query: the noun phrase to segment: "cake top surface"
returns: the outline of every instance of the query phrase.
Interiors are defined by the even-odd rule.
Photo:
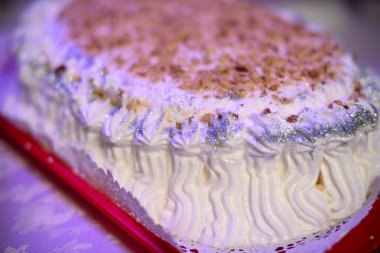
[[[149,0],[103,1],[80,0],[71,2],[59,13],[59,20],[68,27],[67,39],[76,42],[82,50],[93,56],[106,55],[109,60],[108,65],[127,71],[128,73],[155,83],[161,83],[169,78],[179,89],[197,92],[213,92],[219,94],[229,92],[239,97],[244,97],[253,91],[262,91],[262,95],[266,95],[266,91],[275,92],[282,86],[293,86],[306,81],[313,91],[318,86],[333,81],[341,74],[343,62],[342,57],[343,53],[339,46],[323,33],[313,31],[296,22],[288,21],[255,4],[239,1],[203,0],[180,1],[176,0],[160,1]],[[290,99],[284,99],[283,103],[291,103]]]
[[[307,108],[314,109],[325,108],[337,101],[339,106],[346,106],[345,101],[354,95],[359,95],[356,79],[358,69],[351,55],[345,51],[327,34],[299,21],[293,14],[283,15],[244,0],[188,0],[184,1],[176,0],[127,0],[123,1],[87,0],[65,0],[55,1],[41,0],[25,14],[22,24],[16,34],[20,41],[19,54],[20,61],[30,62],[41,67],[44,73],[50,73],[52,80],[59,80],[75,106],[86,111],[89,107],[101,110],[102,106],[109,104],[112,108],[135,113],[141,119],[153,111],[165,115],[165,122],[169,125],[184,122],[202,122],[206,125],[224,113],[239,121],[249,121],[253,114],[259,114],[265,118],[280,117],[291,123],[298,121],[296,116]],[[90,117],[101,118],[96,113]]]

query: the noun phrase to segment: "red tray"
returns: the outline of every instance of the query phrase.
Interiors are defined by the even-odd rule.
[[[4,118],[0,116],[0,136],[14,146],[18,151],[34,160],[39,164],[41,169],[45,169],[49,171],[93,205],[107,217],[119,226],[138,242],[152,252],[181,252],[178,248],[158,236],[146,228],[132,217],[132,216],[118,207],[118,206],[72,171],[61,159],[45,150],[39,143],[26,133],[16,127]],[[380,200],[378,199],[374,204],[368,215],[364,218],[358,226],[353,229],[328,251],[328,253],[341,253],[373,252],[380,247]]]

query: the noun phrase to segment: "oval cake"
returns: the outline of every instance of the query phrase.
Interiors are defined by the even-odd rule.
[[[301,22],[292,16],[281,14],[246,1],[210,0],[129,0],[121,1],[109,0],[37,1],[25,13],[15,38],[21,85],[20,95],[9,98],[3,113],[23,126],[69,163],[79,174],[87,165],[83,156],[93,161],[92,165],[110,173],[120,186],[132,193],[153,221],[178,240],[197,243],[217,248],[227,248],[274,244],[322,230],[349,216],[361,208],[375,180],[380,174],[380,141],[378,129],[379,88],[369,78],[365,78],[352,57],[326,33]]]

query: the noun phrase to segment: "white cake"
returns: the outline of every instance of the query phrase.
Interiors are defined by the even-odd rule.
[[[37,1],[26,12],[15,37],[22,95],[9,96],[3,113],[26,129],[80,173],[84,164],[82,154],[90,158],[98,168],[110,172],[115,180],[135,197],[153,220],[176,239],[219,248],[243,247],[278,243],[321,230],[352,214],[362,207],[376,177],[380,176],[379,161],[380,143],[377,118],[379,89],[367,79],[360,76],[360,71],[352,57],[323,32],[314,30],[290,17],[284,17],[244,1],[201,0],[135,1],[78,0],[74,1]]]

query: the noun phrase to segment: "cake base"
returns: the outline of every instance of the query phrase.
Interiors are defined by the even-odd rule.
[[[153,252],[231,252],[233,249],[217,249],[194,243],[175,241],[164,235],[163,231],[159,232],[167,241],[163,240],[157,233],[153,233],[145,226],[140,223],[145,215],[131,215],[131,210],[137,210],[138,203],[131,195],[120,189],[119,185],[113,180],[112,176],[104,174],[102,170],[98,171],[97,176],[92,178],[90,182],[81,177],[56,156],[46,150],[36,141],[26,133],[16,127],[5,118],[0,115],[0,137],[8,142],[22,154],[38,163],[40,168],[46,172],[53,174],[99,210],[145,247]],[[264,247],[242,248],[233,248],[234,251],[254,252],[258,253],[275,252],[327,252],[331,253],[340,252],[352,253],[360,251],[368,252],[378,248],[380,235],[378,229],[380,225],[380,201],[377,196],[380,192],[380,181],[377,181],[362,209],[357,212],[350,217],[323,231],[300,238],[295,238],[283,244],[273,245]],[[112,189],[119,189],[120,194],[116,194]],[[121,203],[119,199],[130,200]],[[108,188],[104,187],[105,181]]]

